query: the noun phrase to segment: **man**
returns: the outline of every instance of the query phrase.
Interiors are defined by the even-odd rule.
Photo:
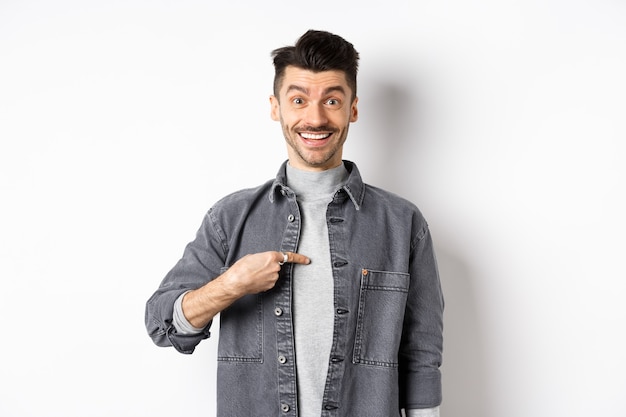
[[[195,239],[187,245],[183,255],[146,304],[146,330],[158,346],[172,346],[182,353],[192,353],[196,345],[209,336],[212,319],[220,313],[217,410],[220,417],[320,416],[371,417],[399,416],[404,407],[408,416],[438,416],[441,399],[442,316],[443,301],[431,236],[426,222],[414,204],[388,192],[363,183],[356,165],[341,158],[350,123],[358,120],[356,75],[359,56],[353,45],[336,35],[321,31],[308,31],[292,46],[273,50],[275,71],[274,92],[270,99],[272,119],[280,122],[287,145],[288,161],[282,165],[276,178],[256,188],[235,192],[216,203],[207,213]]]

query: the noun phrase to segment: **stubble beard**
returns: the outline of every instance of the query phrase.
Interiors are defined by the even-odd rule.
[[[341,135],[339,140],[333,146],[333,147],[323,152],[308,152],[301,147],[298,141],[299,137],[298,133],[294,130],[290,130],[281,120],[283,134],[288,146],[296,153],[300,160],[304,162],[308,166],[314,168],[324,167],[328,162],[332,160],[338,152],[340,152],[346,140],[348,132],[348,125],[343,131],[339,131],[336,129],[319,129],[324,131],[332,130],[334,135],[339,134]]]

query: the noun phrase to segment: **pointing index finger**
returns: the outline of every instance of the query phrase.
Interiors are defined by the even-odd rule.
[[[298,253],[288,252],[284,252],[287,256],[287,262],[289,263],[302,264],[308,264],[311,262],[309,258],[303,255]]]

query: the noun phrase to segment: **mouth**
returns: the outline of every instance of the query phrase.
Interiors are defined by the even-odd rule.
[[[331,133],[318,133],[304,132],[300,132],[299,134],[303,139],[308,140],[322,140],[326,139],[330,137]]]
[[[332,136],[334,132],[325,131],[327,132],[317,132],[306,131],[302,132],[297,132],[302,141],[306,146],[313,147],[321,147],[327,144]]]

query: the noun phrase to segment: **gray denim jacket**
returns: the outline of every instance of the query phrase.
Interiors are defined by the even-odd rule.
[[[347,184],[337,191],[326,212],[334,283],[335,324],[321,417],[376,417],[399,416],[401,408],[430,408],[441,404],[441,378],[443,310],[444,304],[432,242],[427,223],[415,205],[391,193],[363,183],[356,165],[348,161],[343,161],[350,174]],[[199,287],[218,276],[244,255],[271,250],[297,252],[301,218],[294,193],[286,185],[284,163],[276,178],[257,188],[238,191],[217,202],[207,213],[195,239],[187,245],[182,257],[167,275],[146,304],[145,323],[150,336],[158,346],[172,346],[180,352],[191,354],[200,341],[210,336],[210,323],[200,335],[185,335],[177,333],[172,323],[174,303],[183,292]],[[291,309],[291,264],[285,264],[275,288],[264,293],[244,296],[220,314],[217,384],[217,409],[219,417],[252,417],[297,416],[295,353]]]

